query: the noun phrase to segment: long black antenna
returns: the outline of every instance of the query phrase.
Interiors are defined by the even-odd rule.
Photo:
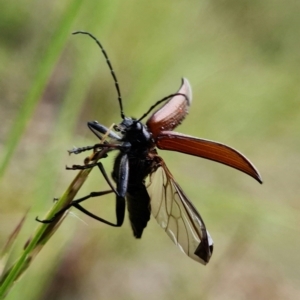
[[[118,96],[118,101],[120,106],[121,118],[124,119],[125,117],[123,110],[122,99],[119,84],[116,76],[110,61],[107,54],[105,50],[97,38],[90,33],[89,32],[81,31],[77,31],[72,33],[73,34],[84,34],[90,36],[97,44],[100,48],[105,58],[110,70],[112,76],[114,81]]]
[[[143,119],[157,106],[163,102],[170,99],[171,98],[173,98],[175,96],[184,96],[184,97],[187,101],[189,100],[187,96],[185,94],[179,93],[174,93],[176,94],[171,94],[165,97],[160,100],[158,100],[155,104],[150,107],[148,111],[144,114],[137,120],[134,122],[139,122]]]

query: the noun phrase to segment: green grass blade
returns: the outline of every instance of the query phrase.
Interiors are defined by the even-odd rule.
[[[65,44],[66,37],[72,30],[72,25],[77,16],[83,1],[78,0],[70,1],[70,4],[66,6],[66,11],[62,15],[60,22],[58,22],[56,30],[53,34],[53,38],[48,48],[37,72],[31,88],[28,93],[19,112],[8,136],[8,140],[6,144],[6,149],[4,149],[4,154],[0,163],[0,177],[3,175],[13,154],[34,111],[52,72]]]
[[[41,223],[36,230],[32,237],[27,242],[24,247],[23,253],[21,254],[19,258],[7,272],[3,276],[0,282],[0,300],[6,295],[17,280],[28,268],[35,257],[59,227],[66,215],[62,214],[61,216],[57,216],[55,220],[48,224]],[[89,169],[81,170],[77,175],[60,199],[56,202],[45,217],[46,220],[52,219],[59,210],[70,203],[74,198],[84,183],[92,169],[92,168]],[[105,155],[108,149],[105,149],[100,152],[93,154],[90,161],[95,162]]]

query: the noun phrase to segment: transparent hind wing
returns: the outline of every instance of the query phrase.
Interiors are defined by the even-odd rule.
[[[156,219],[159,224],[166,232],[179,249],[191,258],[203,264],[207,264],[212,254],[213,246],[213,242],[200,215],[184,193],[178,184],[174,181],[173,177],[162,160],[156,170],[149,175],[146,186],[151,200],[151,210],[152,214]]]

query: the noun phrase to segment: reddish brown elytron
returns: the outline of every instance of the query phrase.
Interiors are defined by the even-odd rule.
[[[178,126],[185,117],[188,112],[188,109],[192,101],[192,94],[190,86],[187,80],[183,79],[182,85],[178,93],[186,95],[186,97],[180,95],[173,98],[151,116],[146,124],[152,134],[154,140],[156,145],[159,149],[166,150],[175,151],[215,161],[229,166],[239,170],[253,177],[261,183],[262,181],[259,173],[252,163],[243,155],[236,150],[223,144],[208,140],[194,137],[171,131]]]
[[[182,79],[182,85],[178,92],[180,95],[175,96],[169,101],[160,109],[153,114],[148,120],[146,124],[154,139],[156,139],[163,131],[167,131],[172,130],[180,124],[188,113],[188,109],[191,104],[192,99],[192,95],[191,90],[189,83],[186,79]]]

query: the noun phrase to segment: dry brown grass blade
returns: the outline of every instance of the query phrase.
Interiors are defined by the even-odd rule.
[[[10,252],[18,235],[22,228],[27,215],[28,211],[27,211],[17,225],[13,231],[10,235],[8,239],[1,252],[0,257],[0,277],[2,274],[6,266],[9,255]]]

